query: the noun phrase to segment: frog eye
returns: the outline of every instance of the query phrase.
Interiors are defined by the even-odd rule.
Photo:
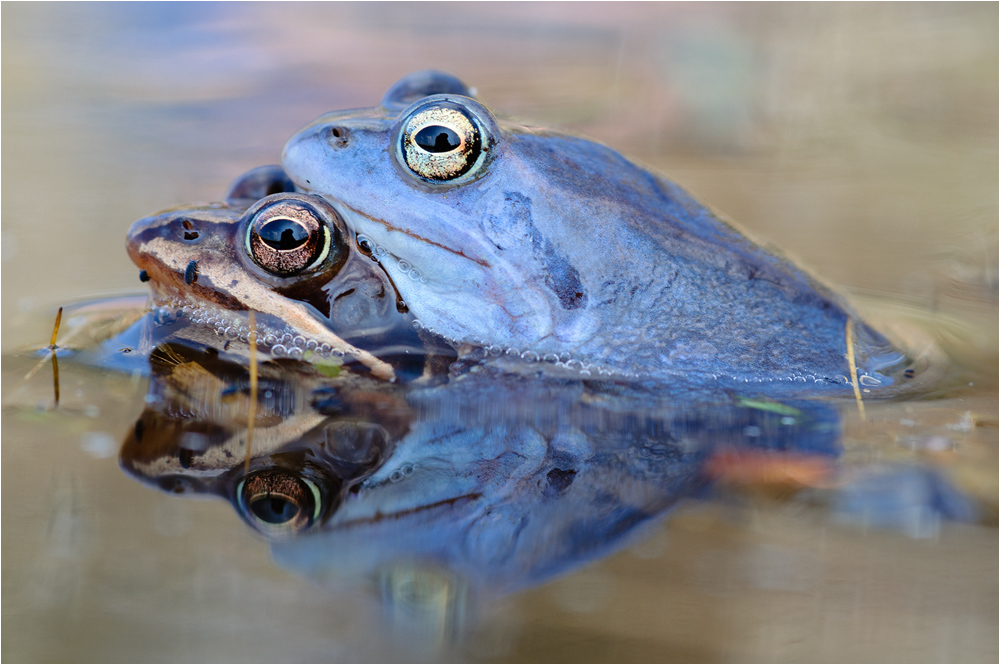
[[[397,147],[397,159],[406,170],[427,183],[454,183],[472,178],[482,170],[488,155],[491,139],[478,115],[465,105],[442,97],[430,97],[426,102],[419,104],[409,113],[404,115],[399,127]],[[473,100],[467,100],[470,107]]]
[[[250,210],[245,239],[245,249],[255,264],[269,273],[283,277],[295,275],[322,264],[328,258],[334,240],[335,226],[327,222],[318,208],[300,196],[279,194],[262,200]]]
[[[322,504],[322,498],[318,487],[306,477],[295,475],[283,469],[273,468],[251,473],[239,483],[236,490],[235,503],[243,519],[252,527],[267,537],[279,539],[292,536],[310,527],[318,521]]]

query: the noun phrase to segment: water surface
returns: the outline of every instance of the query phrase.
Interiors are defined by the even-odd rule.
[[[3,417],[3,577],[4,659],[14,660],[373,660],[442,657],[470,660],[997,660],[997,17],[995,5],[565,6],[369,5],[3,5]],[[119,449],[145,406],[149,379],[61,363],[61,402],[54,410],[51,377],[45,370],[23,380],[38,359],[22,351],[46,344],[56,306],[141,289],[122,244],[130,222],[172,205],[218,199],[236,174],[278,160],[283,142],[305,123],[327,110],[372,105],[399,76],[424,66],[452,70],[476,88],[492,108],[592,136],[661,171],[758,237],[784,248],[826,278],[861,296],[860,307],[917,338],[929,338],[948,352],[948,379],[929,400],[867,404],[866,422],[852,404],[839,404],[838,485],[789,492],[738,479],[688,500],[609,556],[547,583],[494,599],[452,640],[389,640],[379,589],[322,583],[275,563],[268,545],[243,524],[228,503],[174,497],[138,484],[118,467]],[[930,471],[970,501],[976,516],[962,520],[926,508]]]

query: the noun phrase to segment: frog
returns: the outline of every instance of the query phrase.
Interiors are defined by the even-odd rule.
[[[152,310],[184,318],[192,327],[213,331],[228,341],[248,342],[251,331],[248,312],[255,312],[255,340],[262,355],[295,360],[312,359],[320,363],[354,361],[379,379],[394,381],[397,374],[391,362],[380,356],[413,356],[419,363],[423,346],[410,325],[393,283],[382,269],[347,240],[348,232],[336,210],[320,197],[297,192],[279,165],[271,165],[251,170],[235,180],[221,203],[173,208],[134,222],[127,236],[127,251],[140,270],[140,279],[150,287]]]
[[[885,393],[905,386],[919,365],[905,349],[862,320],[843,296],[775,249],[757,242],[674,183],[597,142],[499,116],[477,99],[475,91],[452,74],[421,70],[392,85],[378,106],[326,113],[292,136],[283,149],[281,165],[298,190],[321,196],[337,209],[358,246],[377,259],[397,286],[418,326],[451,341],[463,353],[503,367],[555,368],[583,378],[666,383],[679,380],[776,390],[791,386],[847,396],[852,389]]]

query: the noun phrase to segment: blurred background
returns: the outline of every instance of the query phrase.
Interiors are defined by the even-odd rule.
[[[682,184],[701,201],[877,307],[946,322],[959,358],[983,372],[975,398],[993,418],[967,465],[987,464],[995,501],[998,154],[998,9],[995,3],[698,3],[363,3],[4,3],[2,7],[2,342],[4,353],[46,342],[57,305],[141,289],[123,238],[133,220],[177,204],[221,199],[230,180],[251,167],[279,161],[282,144],[299,128],[327,110],[375,105],[392,82],[414,69],[441,68],[462,77],[493,110],[600,140]],[[972,527],[916,544],[906,535],[833,532],[779,511],[751,513],[715,508],[681,514],[671,527],[637,549],[511,601],[458,658],[481,660],[996,660],[996,527]],[[244,531],[227,505],[179,502],[133,486],[115,467],[113,446],[141,403],[141,392],[89,374],[68,378],[67,396],[103,389],[102,421],[49,420],[43,437],[30,417],[8,408],[23,373],[3,383],[8,430],[3,445],[3,607],[5,660],[374,660],[387,656],[363,613],[269,564],[266,546]],[[952,404],[930,419],[951,424],[966,407]],[[265,622],[276,606],[288,620]]]

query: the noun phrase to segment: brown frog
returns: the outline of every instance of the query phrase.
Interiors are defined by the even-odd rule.
[[[270,166],[249,171],[232,185],[224,203],[172,209],[135,222],[128,235],[127,246],[131,259],[141,268],[140,279],[150,284],[153,306],[200,327],[210,329],[229,340],[248,340],[251,332],[248,312],[254,312],[257,347],[268,356],[298,359],[325,358],[359,362],[379,379],[395,379],[392,362],[382,358],[420,356],[421,342],[392,283],[384,271],[357,248],[339,214],[321,198],[296,192],[280,167]]]

